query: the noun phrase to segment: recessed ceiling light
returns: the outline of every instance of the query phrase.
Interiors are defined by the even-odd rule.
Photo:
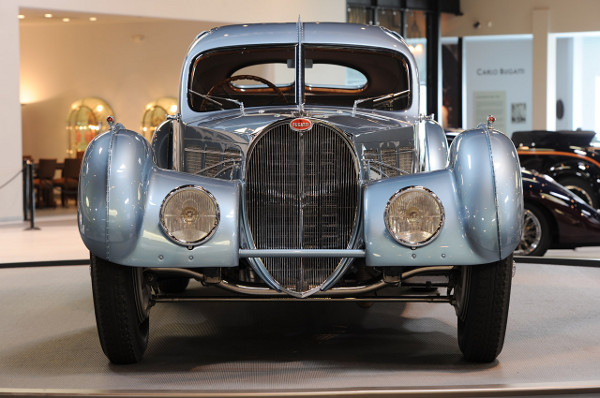
[[[53,14],[49,13],[47,13],[43,15],[45,16],[43,17],[48,18],[53,18]]]
[[[93,22],[97,21],[97,18],[95,17],[91,17],[90,16],[89,21]]]
[[[65,22],[70,22],[70,18],[63,18],[62,21]]]
[[[19,14],[18,17],[18,19],[25,19],[25,15],[21,14]]]

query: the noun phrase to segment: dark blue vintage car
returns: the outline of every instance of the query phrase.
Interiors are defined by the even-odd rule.
[[[548,175],[562,185],[576,194],[597,210],[600,206],[600,142],[593,131],[556,131],[535,130],[513,132],[512,139],[518,150],[519,157],[522,167]]]
[[[555,182],[552,178],[533,171],[522,169],[524,204],[524,222],[522,239],[514,254],[519,255],[542,256],[549,249],[572,249],[578,247],[600,245],[600,214],[594,209],[573,193]]]

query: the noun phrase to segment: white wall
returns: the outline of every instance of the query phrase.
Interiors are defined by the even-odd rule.
[[[574,72],[573,68],[574,64],[573,56],[574,47],[573,42],[573,38],[557,38],[557,68],[556,97],[562,101],[564,105],[564,114],[561,120],[557,118],[556,125],[557,130],[569,130],[573,129],[573,100]]]
[[[145,106],[160,97],[177,97],[182,61],[188,46],[199,32],[211,28],[215,23],[183,21],[152,21],[148,22],[100,24],[62,24],[21,26],[21,100],[26,103],[22,110],[23,154],[31,155],[34,159],[45,158],[63,159],[66,155],[67,144],[66,119],[72,103],[84,97],[99,97],[107,101],[114,111],[114,116],[129,129],[138,131]]]
[[[296,22],[299,16],[305,21],[346,21],[346,0],[340,0],[224,0],[168,0],[112,0],[92,1],[70,0],[1,0],[9,4],[15,4],[20,7],[48,10],[67,10],[81,12],[93,12],[99,14],[107,14],[142,17],[197,21],[211,21],[221,24],[240,22]]]
[[[0,120],[2,120],[2,127],[0,131],[0,188],[0,219],[14,219],[22,216],[22,178],[17,178],[8,182],[21,168],[21,112],[19,100],[19,41],[18,6],[14,2],[2,0],[0,4],[0,38],[4,38],[0,42],[0,72]]]
[[[533,18],[535,10],[548,10],[550,15],[549,22],[549,31],[553,33],[578,32],[588,32],[599,31],[600,1],[596,0],[501,0],[460,0],[460,7],[463,15],[459,16],[451,15],[443,15],[442,22],[442,35],[452,37],[459,37],[489,35],[507,35],[529,34],[533,33]],[[478,29],[473,26],[477,21],[481,22]]]
[[[105,0],[98,2],[75,0],[0,0],[0,117],[4,126],[0,131],[0,186],[20,169],[22,150],[19,81],[20,62],[18,13],[20,8],[48,9],[112,14],[204,22],[211,21],[215,24],[245,22],[295,21],[300,15],[304,21],[346,21],[346,0],[222,0],[218,1],[198,0],[193,1],[185,0]],[[534,34],[533,53],[549,54],[545,47],[541,51],[536,47],[548,45],[547,35],[551,33],[591,31],[599,30],[600,0],[503,0],[461,0],[462,16],[445,15],[442,20],[442,32],[444,36],[462,37],[478,35]],[[44,111],[28,104],[24,109],[24,126],[28,129],[37,129],[28,116],[35,111],[40,111],[40,117],[57,130],[59,123],[54,118],[59,118],[64,122],[66,110],[58,110],[81,92],[86,92],[74,85],[55,89],[46,100],[55,106],[57,110]],[[0,190],[0,220],[21,219],[21,181],[17,179]],[[128,105],[125,97],[112,97],[106,99],[111,102],[119,116],[127,123],[138,124],[136,104]],[[547,80],[552,78],[543,59],[543,78],[532,87],[533,97],[548,104]],[[24,143],[29,148],[37,147],[44,150],[53,146],[52,153],[58,150],[59,142],[67,139],[59,136],[41,145],[28,141]],[[547,10],[547,23],[534,31],[534,14],[545,15],[539,11]],[[548,106],[537,116],[533,114],[531,118],[545,124]],[[128,91],[142,79],[132,74],[127,82]],[[155,85],[145,95],[149,96],[161,90]],[[24,79],[30,79],[29,69],[23,69]],[[31,40],[27,32],[23,32],[24,41]],[[479,20],[481,26],[475,30],[473,24]],[[142,103],[146,100],[136,96],[135,101]],[[97,83],[93,83],[89,89],[98,87],[103,88]],[[147,89],[135,87],[141,92]],[[539,35],[546,35],[541,41]]]
[[[488,114],[493,114],[496,118],[495,127],[510,136],[514,131],[531,129],[532,123],[532,102],[531,91],[532,69],[532,41],[530,37],[499,38],[473,37],[464,39],[464,61],[463,80],[465,87],[463,109],[465,113],[462,118],[470,129],[480,123],[485,123]]]
[[[533,129],[556,129],[555,107],[556,99],[555,93],[556,75],[556,43],[554,34],[573,32],[592,32],[600,30],[598,18],[600,14],[600,1],[594,0],[505,0],[501,1],[487,0],[461,0],[462,16],[444,15],[442,19],[442,35],[452,37],[484,36],[491,35],[511,35],[532,34],[532,68],[535,72],[532,76],[530,85],[533,99],[531,119]],[[592,114],[593,110],[588,104],[581,104],[587,108],[583,112]],[[479,21],[478,27],[474,26]]]
[[[103,97],[110,102],[121,121],[135,129],[139,128],[140,107],[160,96],[171,95],[177,90],[180,65],[188,44],[196,33],[210,25],[252,22],[295,22],[299,16],[305,21],[335,21],[342,22],[346,20],[346,0],[222,0],[218,1],[198,0],[192,2],[188,0],[104,0],[100,2],[73,0],[0,0],[0,116],[3,126],[0,130],[0,187],[20,170],[24,144],[29,155],[63,158],[66,147],[64,125],[70,103],[83,96],[94,95]],[[131,16],[187,21],[173,26],[169,21],[162,25],[113,26],[112,30],[57,27],[24,27],[20,51],[18,14],[20,9],[35,9],[92,13]],[[17,178],[0,189],[0,221],[22,220],[21,179]],[[23,141],[19,84],[22,81],[28,104],[23,107],[23,125],[28,133]],[[130,32],[138,32],[141,27],[147,33],[146,40],[137,46],[131,40]],[[79,53],[90,55],[94,61],[77,59]],[[169,37],[176,37],[177,44],[167,43]],[[19,78],[21,66],[23,71],[23,79]]]
[[[581,91],[582,97],[583,111],[581,115],[581,124],[573,127],[575,128],[582,128],[588,130],[596,130],[596,122],[598,115],[597,111],[600,110],[600,97],[597,96],[596,89],[596,79],[600,78],[600,37],[582,37],[574,40],[581,40],[582,57],[576,60],[580,68],[582,86]]]

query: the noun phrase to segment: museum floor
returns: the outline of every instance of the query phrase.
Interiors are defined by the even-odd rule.
[[[378,303],[366,310],[352,303],[159,303],[152,310],[149,348],[143,361],[137,365],[111,366],[101,351],[96,333],[88,267],[84,265],[31,267],[29,262],[84,260],[88,254],[79,239],[74,212],[68,212],[39,214],[37,222],[38,230],[27,230],[27,223],[0,224],[0,264],[12,264],[0,269],[0,396],[256,396],[315,396],[319,397],[398,396],[599,396],[600,389],[600,268],[518,263],[513,283],[511,307],[504,350],[495,363],[483,365],[464,362],[457,346],[455,313],[450,305],[417,303]],[[600,258],[600,247],[573,251],[550,251],[547,256],[557,258]],[[195,282],[190,288],[205,289]]]

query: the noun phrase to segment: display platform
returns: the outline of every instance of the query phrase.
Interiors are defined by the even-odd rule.
[[[456,320],[453,308],[446,304],[408,303],[377,303],[367,310],[353,303],[265,303],[243,302],[207,303],[159,303],[152,310],[149,348],[142,362],[135,365],[111,366],[101,351],[96,332],[88,266],[25,267],[0,269],[0,396],[7,396],[274,396],[354,397],[359,396],[529,396],[533,395],[574,396],[597,396],[600,392],[600,268],[531,264],[517,264],[505,345],[497,361],[488,365],[463,362],[456,340]],[[195,281],[191,288],[202,289]]]

